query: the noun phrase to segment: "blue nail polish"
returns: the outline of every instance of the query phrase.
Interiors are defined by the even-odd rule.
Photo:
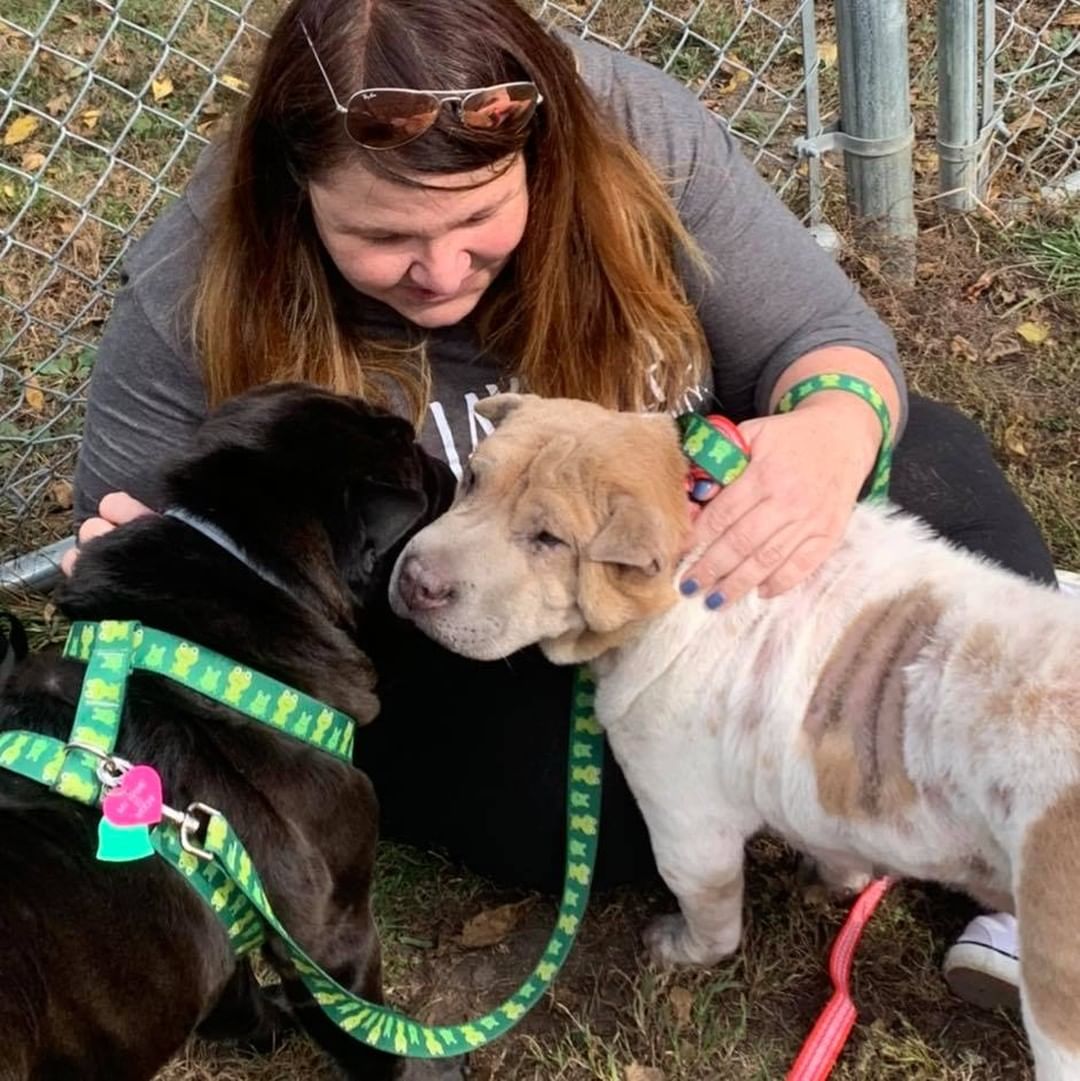
[[[691,495],[693,500],[699,502],[704,502],[711,498],[718,486],[715,483],[705,480],[695,481]]]
[[[680,592],[685,596],[691,596],[698,590],[699,586],[696,580],[692,579],[686,579],[680,585]]]
[[[725,602],[725,597],[721,592],[717,591],[708,595],[705,602],[707,607],[712,610],[719,609]]]

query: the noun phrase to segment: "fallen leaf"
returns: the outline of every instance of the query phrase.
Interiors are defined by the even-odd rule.
[[[14,198],[16,193],[13,185],[11,184],[5,183],[0,190],[7,198]]]
[[[80,119],[87,130],[94,130],[101,115],[101,109],[88,109],[81,114]]]
[[[1010,133],[1017,134],[1031,130],[1037,130],[1047,126],[1048,118],[1043,112],[1032,110],[1027,113],[1017,117],[1007,125]]]
[[[1071,11],[1058,17],[1056,24],[1060,26],[1080,28],[1080,11]]]
[[[482,911],[464,924],[459,940],[460,944],[467,948],[477,948],[495,945],[502,941],[519,922],[523,909],[529,903],[527,901],[503,905]]]
[[[35,132],[39,125],[39,119],[31,115],[24,115],[14,120],[8,127],[3,138],[3,145],[10,146],[18,144],[26,140]]]
[[[726,89],[736,89],[750,81],[752,75],[734,51],[729,51],[722,64],[722,69],[728,77]]]
[[[1017,334],[1030,344],[1039,345],[1045,342],[1050,334],[1050,328],[1044,324],[1029,321],[1020,324],[1017,328]]]
[[[56,615],[57,609],[55,604],[50,601],[43,606],[42,614],[45,621],[50,624],[52,623]]]
[[[244,80],[238,77],[229,74],[225,74],[219,77],[219,81],[230,89],[240,92],[246,92],[249,88],[249,84]]]
[[[1003,327],[993,333],[989,346],[983,351],[982,358],[985,362],[992,363],[1002,359],[1022,353],[1024,347],[1016,339],[1015,335],[1007,328]]]
[[[53,501],[60,509],[67,510],[73,506],[73,487],[71,482],[66,480],[57,480],[49,488],[49,492]]]
[[[166,76],[164,78],[152,80],[151,85],[152,95],[155,102],[162,101],[173,93],[174,87],[170,78]]]
[[[39,152],[33,151],[25,154],[21,160],[21,167],[28,172],[35,172],[45,164],[46,160],[46,156]]]
[[[964,290],[964,296],[967,300],[971,301],[975,300],[983,294],[990,286],[993,282],[997,272],[994,270],[988,270],[983,272],[976,281],[969,285]]]
[[[73,13],[64,13],[63,18],[73,26],[77,26],[81,25],[82,21],[81,17],[77,14]]]
[[[673,987],[669,994],[669,999],[676,1023],[676,1028],[681,1029],[690,1024],[693,1002],[693,995],[688,989],[681,987]]]
[[[976,349],[970,341],[961,335],[954,335],[950,344],[950,351],[953,357],[961,358],[972,361],[976,360],[978,355]]]
[[[24,398],[27,405],[33,412],[40,413],[44,410],[45,402],[44,394],[39,385],[35,377],[31,376],[26,383],[24,393]]]
[[[1027,457],[1027,450],[1015,427],[1009,426],[1004,433],[1004,441],[1006,446],[1009,451],[1021,457]]]
[[[66,111],[71,103],[71,95],[65,92],[55,96],[46,103],[46,109],[51,116],[57,116]]]
[[[635,1062],[626,1067],[624,1074],[624,1081],[665,1081],[665,1077],[663,1071],[658,1068],[643,1066]]]
[[[838,46],[836,42],[826,40],[817,42],[817,51],[820,63],[827,68],[834,66],[837,62],[838,56]]]

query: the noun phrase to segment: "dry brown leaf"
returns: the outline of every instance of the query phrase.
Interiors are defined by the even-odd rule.
[[[94,130],[101,115],[101,109],[92,108],[86,110],[81,114],[80,119],[84,126],[88,130]]]
[[[3,138],[3,146],[10,146],[18,144],[29,138],[39,126],[39,119],[31,115],[25,115],[17,118],[8,126]]]
[[[60,509],[69,510],[73,505],[73,487],[71,482],[67,480],[58,480],[49,486],[49,492],[53,501]]]
[[[993,333],[989,345],[983,349],[981,359],[987,363],[993,363],[999,360],[1022,353],[1023,347],[1011,327],[1000,326]]]
[[[1008,450],[1014,454],[1021,457],[1026,457],[1028,452],[1015,426],[1009,426],[1004,433],[1004,441]]]
[[[1044,324],[1031,321],[1027,321],[1020,324],[1017,328],[1017,334],[1031,345],[1041,345],[1049,338],[1050,332],[1050,328]]]
[[[624,1081],[665,1081],[665,1076],[662,1070],[658,1068],[643,1066],[635,1062],[627,1066],[624,1072]]]
[[[1060,15],[1056,21],[1056,25],[1067,27],[1073,27],[1080,28],[1080,11],[1071,11]]]
[[[504,940],[517,924],[528,901],[498,906],[482,911],[465,923],[459,938],[460,944],[467,948],[479,948],[495,945]]]
[[[28,407],[35,413],[40,413],[44,410],[45,404],[45,399],[44,394],[37,381],[36,377],[32,376],[27,380],[24,392],[24,399]]]
[[[983,294],[990,286],[993,282],[997,272],[994,270],[987,270],[982,273],[976,281],[967,286],[964,290],[964,298],[970,301],[975,300]]]
[[[66,111],[71,103],[71,95],[65,92],[55,96],[46,103],[46,109],[51,116],[57,116]]]
[[[35,172],[45,164],[46,160],[46,156],[39,152],[33,151],[24,154],[21,160],[21,167],[28,172]]]
[[[978,355],[977,351],[971,342],[966,338],[960,335],[954,335],[950,344],[950,352],[953,357],[962,358],[971,361],[977,360]]]
[[[220,82],[231,89],[240,92],[246,92],[250,85],[244,80],[238,77],[229,74],[225,74],[219,77]]]
[[[152,95],[155,102],[159,102],[170,96],[174,92],[174,87],[170,78],[166,76],[164,78],[152,80],[151,85]]]
[[[1033,110],[1016,118],[1008,124],[1009,131],[1015,135],[1026,131],[1041,129],[1047,125],[1048,119],[1044,113]]]
[[[836,42],[828,40],[824,40],[817,43],[817,51],[820,62],[827,68],[834,66],[837,62],[838,56],[838,46]]]
[[[693,1004],[693,993],[687,989],[682,987],[673,987],[668,995],[677,1028],[682,1029],[690,1024]]]
[[[751,75],[735,51],[730,51],[723,62],[722,69],[728,77],[725,89],[737,89],[750,81]]]

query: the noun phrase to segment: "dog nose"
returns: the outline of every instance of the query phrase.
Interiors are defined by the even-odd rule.
[[[431,610],[447,604],[453,597],[453,588],[423,565],[417,557],[409,557],[402,567],[398,582],[398,591],[407,608],[412,611]]]

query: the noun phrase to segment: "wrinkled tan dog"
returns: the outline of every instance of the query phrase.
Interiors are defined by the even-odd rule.
[[[475,452],[451,510],[414,537],[399,558],[390,588],[393,606],[448,648],[478,659],[496,659],[536,642],[555,663],[591,662],[597,679],[597,714],[646,818],[660,872],[679,900],[681,914],[656,919],[645,933],[652,956],[661,963],[709,964],[734,951],[740,940],[744,841],[766,827],[816,858],[833,886],[858,886],[873,869],[945,883],[1019,916],[1024,1014],[1040,1081],[1080,1078],[1080,605],[954,548],[896,510],[859,506],[838,552],[806,583],[770,601],[752,595],[717,614],[679,596],[674,582],[690,525],[683,484],[686,467],[671,418],[611,413],[584,403],[504,394],[481,403],[477,409],[499,427]]]

